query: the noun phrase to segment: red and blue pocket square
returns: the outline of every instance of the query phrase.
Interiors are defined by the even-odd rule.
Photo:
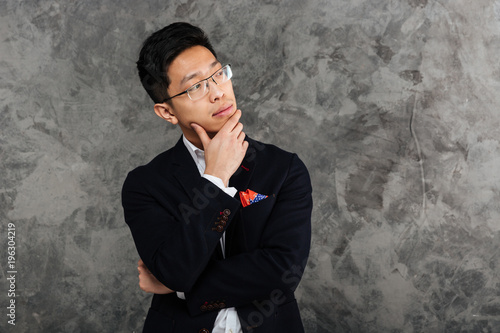
[[[260,201],[267,198],[269,196],[261,194],[248,189],[245,191],[240,191],[239,194],[241,202],[244,208],[252,204]]]

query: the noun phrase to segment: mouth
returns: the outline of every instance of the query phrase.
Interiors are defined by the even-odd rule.
[[[215,117],[223,117],[232,114],[233,110],[233,105],[226,105],[217,110],[212,116]]]

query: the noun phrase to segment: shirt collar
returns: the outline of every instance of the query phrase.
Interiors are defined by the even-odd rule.
[[[182,137],[183,141],[184,144],[193,158],[194,159],[196,159],[196,151],[200,151],[202,152],[204,151],[198,148],[193,144],[183,135]]]
[[[193,144],[183,135],[182,137],[183,141],[183,142],[194,161],[200,172],[200,174],[203,174],[205,169],[204,151],[198,148]]]

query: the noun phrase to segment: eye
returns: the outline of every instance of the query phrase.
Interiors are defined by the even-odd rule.
[[[200,90],[202,87],[202,82],[198,82],[200,83],[197,83],[192,86],[188,89],[190,92],[194,92]]]

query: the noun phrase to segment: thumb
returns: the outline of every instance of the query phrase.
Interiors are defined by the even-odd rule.
[[[195,123],[192,123],[191,126],[198,135],[201,141],[204,148],[209,144],[211,140],[206,132],[204,128],[199,125]]]

